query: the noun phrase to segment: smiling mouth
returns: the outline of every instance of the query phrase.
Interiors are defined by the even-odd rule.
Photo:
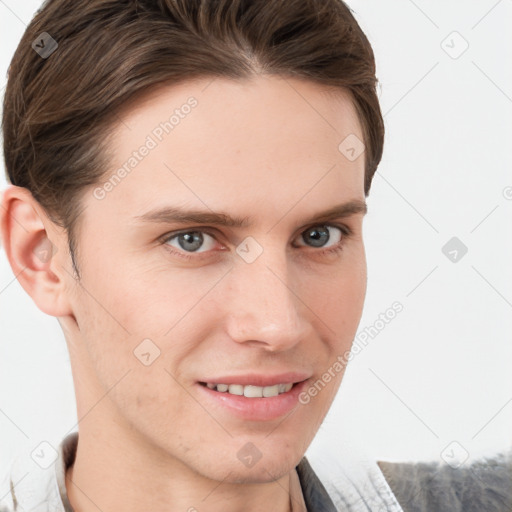
[[[214,383],[198,382],[203,386],[207,387],[213,391],[251,398],[269,398],[278,396],[289,392],[296,383],[282,383],[269,386],[260,386],[250,385]]]

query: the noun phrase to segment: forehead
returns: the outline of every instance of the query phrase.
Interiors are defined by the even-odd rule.
[[[204,79],[173,85],[159,86],[128,104],[120,113],[110,139],[111,166],[104,176],[103,183],[118,174],[101,205],[105,209],[112,208],[117,214],[135,217],[154,205],[177,204],[227,211],[242,216],[263,210],[276,217],[300,201],[302,210],[307,214],[308,204],[314,212],[320,207],[339,204],[341,199],[364,198],[364,154],[355,160],[349,159],[338,148],[347,137],[363,138],[360,124],[349,94],[343,90],[329,91],[325,86],[293,78],[259,76],[250,80]]]

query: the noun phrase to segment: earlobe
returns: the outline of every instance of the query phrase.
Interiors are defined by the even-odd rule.
[[[53,223],[45,213],[43,209],[28,190],[22,187],[10,186],[4,191],[0,211],[0,226],[3,246],[14,274],[23,288],[32,298],[40,310],[50,315],[58,317],[72,314],[66,291],[66,280],[72,276],[67,276],[62,266],[62,258],[57,258],[58,248],[62,243],[62,235],[56,228],[51,230]]]

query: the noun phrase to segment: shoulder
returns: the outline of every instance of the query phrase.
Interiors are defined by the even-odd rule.
[[[76,448],[78,436],[78,432],[71,432],[55,447],[47,441],[40,443],[36,449],[25,448],[18,453],[11,462],[9,470],[0,483],[0,512],[9,512],[29,510],[35,512],[65,512],[71,510],[66,494],[64,479],[66,468],[73,459]]]
[[[400,463],[379,461],[378,465],[404,511],[427,512],[439,512],[447,510],[454,512],[508,512],[512,510],[512,452],[509,452],[456,467],[435,462]]]
[[[393,493],[376,462],[362,452],[348,451],[345,446],[342,456],[336,459],[328,458],[315,461],[311,460],[311,464],[314,468],[327,493],[331,498],[336,510],[341,510],[349,512],[398,512],[403,512]]]

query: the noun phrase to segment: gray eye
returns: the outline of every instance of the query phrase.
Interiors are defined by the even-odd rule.
[[[328,247],[336,244],[340,242],[344,233],[340,227],[327,225],[317,225],[319,226],[314,226],[308,229],[301,234],[300,238],[304,240],[309,247]],[[333,228],[338,232],[338,236],[331,236]],[[328,246],[326,244],[330,242]]]
[[[165,243],[166,243],[177,249],[180,249],[187,252],[204,252],[210,249],[214,246],[214,241],[213,237],[201,231],[189,231],[176,234],[168,238]],[[206,249],[205,246],[205,236],[207,237],[206,242],[209,237],[211,239],[210,246],[206,243]],[[175,239],[178,243],[178,246],[174,243]],[[200,251],[199,249],[204,249]]]
[[[314,227],[309,229],[303,233],[303,237],[306,241],[309,239],[314,247],[320,247],[329,240],[330,236],[328,229],[324,226],[319,229],[319,227]]]
[[[199,232],[187,232],[189,233],[184,233],[177,236],[178,243],[184,250],[188,250],[195,251],[200,248],[203,242],[203,235]]]

